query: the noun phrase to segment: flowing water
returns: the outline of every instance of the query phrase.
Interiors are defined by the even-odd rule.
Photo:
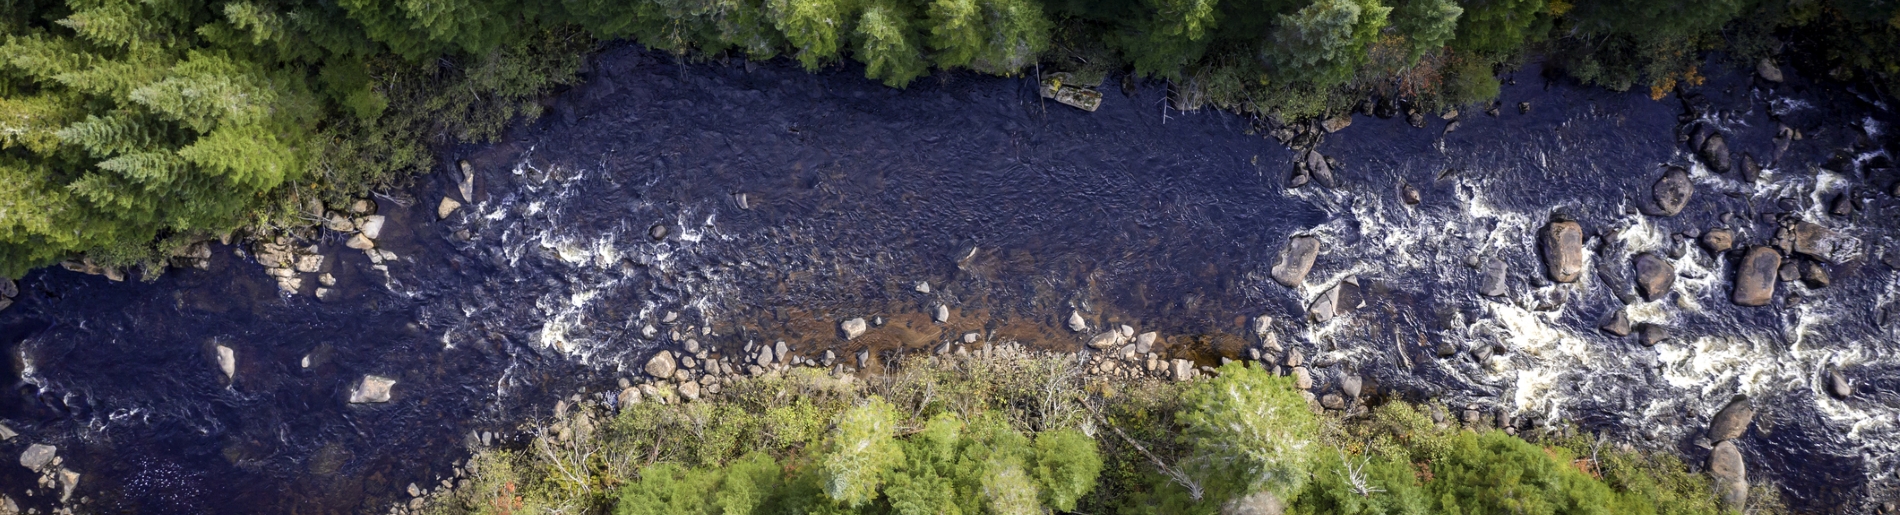
[[[842,70],[810,75],[785,62],[688,64],[628,47],[599,55],[585,83],[554,98],[548,115],[495,143],[444,149],[443,162],[469,161],[474,197],[459,213],[437,222],[434,207],[463,180],[451,165],[377,201],[390,220],[379,245],[400,257],[381,270],[331,232],[320,244],[340,297],[284,296],[241,247],[217,246],[211,270],[173,270],[150,282],[117,282],[49,267],[26,276],[18,304],[0,314],[0,340],[13,356],[14,390],[0,397],[0,419],[23,435],[0,446],[15,453],[33,441],[56,444],[94,510],[151,513],[382,512],[411,482],[426,486],[449,475],[471,431],[508,435],[561,399],[615,390],[654,351],[692,338],[721,350],[784,340],[800,353],[921,352],[967,332],[1077,350],[1083,337],[1061,327],[1073,309],[1097,327],[1122,324],[1161,332],[1205,361],[1238,352],[1251,317],[1271,314],[1284,342],[1319,357],[1318,384],[1349,372],[1367,375],[1387,395],[1498,409],[1545,422],[1569,421],[1621,441],[1705,460],[1707,418],[1736,393],[1752,396],[1763,412],[1742,443],[1755,481],[1773,481],[1800,511],[1856,513],[1895,496],[1900,465],[1899,203],[1885,190],[1895,178],[1892,100],[1852,88],[1794,83],[1767,90],[1738,75],[1714,77],[1702,90],[1712,108],[1701,120],[1723,128],[1735,150],[1771,156],[1777,117],[1804,132],[1757,185],[1701,167],[1677,139],[1681,103],[1543,80],[1535,68],[1517,72],[1497,117],[1466,111],[1454,133],[1436,116],[1422,129],[1364,115],[1317,147],[1340,163],[1338,187],[1286,187],[1295,153],[1259,134],[1253,120],[1222,112],[1173,112],[1156,84],[1106,94],[1102,110],[1090,114],[1039,99],[1030,80],[941,73],[899,92]],[[1742,244],[1766,244],[1778,214],[1793,213],[1858,240],[1856,259],[1831,268],[1833,284],[1819,290],[1784,282],[1771,307],[1741,308],[1727,301],[1735,256],[1709,253],[1671,235],[1729,226]],[[1673,294],[1628,305],[1632,320],[1674,327],[1674,338],[1651,348],[1594,329],[1628,294],[1631,255],[1683,249]],[[1585,279],[1571,286],[1544,283],[1534,235],[1554,213],[1579,219],[1589,237]],[[1268,272],[1287,236],[1315,234],[1325,249],[1302,289],[1280,287]],[[1635,214],[1668,164],[1688,167],[1697,190],[1687,210],[1673,218]],[[1303,321],[1306,305],[1337,283],[1356,282],[1349,312],[1321,325]],[[26,468],[0,464],[0,492],[33,506],[53,502]],[[349,405],[349,388],[366,373],[397,379],[389,404]],[[1476,262],[1497,258],[1511,269],[1507,297],[1478,296]],[[836,334],[841,319],[883,318],[884,324],[849,344]],[[1844,401],[1825,394],[1825,371],[1840,367],[1858,390]],[[1825,212],[1838,191],[1862,197],[1864,208],[1846,217]],[[217,370],[215,345],[236,350],[235,381]],[[1401,184],[1421,190],[1421,205],[1400,202]],[[947,325],[928,320],[937,303],[951,307]],[[1440,343],[1461,351],[1440,359]]]

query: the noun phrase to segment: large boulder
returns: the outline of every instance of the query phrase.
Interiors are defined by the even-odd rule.
[[[671,378],[677,369],[677,363],[671,351],[667,350],[661,350],[650,358],[648,362],[644,365],[644,370],[647,374],[656,378],[663,379]]]
[[[1708,433],[1708,437],[1711,441],[1720,442],[1738,438],[1744,434],[1751,423],[1755,413],[1752,403],[1747,397],[1738,395],[1712,417]]]
[[[1636,256],[1634,264],[1638,288],[1645,299],[1653,301],[1667,294],[1672,288],[1676,275],[1673,265],[1665,259],[1653,253],[1645,253]]]
[[[349,402],[354,404],[367,403],[387,403],[391,398],[391,393],[393,386],[397,381],[393,379],[374,375],[365,375],[351,390]]]
[[[1775,83],[1779,83],[1784,81],[1784,76],[1781,70],[1775,63],[1772,58],[1764,57],[1756,63],[1756,70],[1758,75],[1765,81]]]
[[[1779,252],[1770,247],[1758,246],[1748,250],[1738,266],[1733,284],[1731,300],[1737,305],[1754,307],[1767,305],[1774,295],[1778,273],[1782,259]]]
[[[1310,320],[1317,323],[1324,323],[1329,321],[1337,314],[1341,291],[1339,285],[1329,289],[1310,304],[1308,314]]]
[[[57,452],[57,447],[44,444],[31,444],[22,454],[20,458],[20,465],[35,471],[41,471],[55,459]]]
[[[854,339],[864,334],[868,328],[867,322],[862,318],[852,318],[841,323],[840,329],[847,341]]]
[[[1694,194],[1694,185],[1686,171],[1678,167],[1670,167],[1667,172],[1652,186],[1652,194],[1660,216],[1674,216],[1682,211]]]
[[[1810,222],[1799,222],[1777,234],[1778,243],[1790,245],[1793,251],[1831,264],[1839,264],[1852,260],[1860,254],[1861,242],[1857,239]]]
[[[358,229],[362,235],[372,240],[380,239],[381,233],[386,223],[386,217],[383,215],[371,215],[364,218]]]
[[[1086,321],[1078,311],[1072,310],[1071,316],[1067,319],[1067,325],[1069,329],[1074,332],[1080,332],[1086,330],[1088,326]]]
[[[8,298],[17,297],[19,293],[16,282],[6,276],[0,276],[0,297]]]
[[[1087,343],[1089,347],[1099,350],[1104,350],[1113,348],[1122,345],[1125,340],[1123,333],[1119,331],[1112,330],[1093,336]]]
[[[1555,282],[1570,283],[1577,281],[1583,270],[1583,232],[1578,222],[1565,220],[1552,222],[1546,226],[1540,237],[1539,248],[1543,255],[1548,277]]]
[[[1302,160],[1307,173],[1310,177],[1321,185],[1330,188],[1336,186],[1336,181],[1330,164],[1325,156],[1316,151],[1306,151]]]
[[[1271,269],[1271,274],[1275,281],[1289,288],[1298,288],[1312,269],[1320,249],[1320,242],[1314,236],[1294,236],[1289,239]]]
[[[1716,486],[1717,493],[1724,506],[1737,511],[1745,504],[1747,487],[1746,470],[1742,454],[1733,441],[1724,440],[1714,446],[1709,463],[1709,473]]]

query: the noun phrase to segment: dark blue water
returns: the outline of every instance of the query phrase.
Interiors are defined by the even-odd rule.
[[[811,75],[786,62],[686,64],[624,46],[601,54],[583,84],[551,99],[548,116],[515,128],[500,143],[443,149],[444,164],[466,159],[475,171],[473,202],[446,221],[435,221],[435,204],[462,180],[451,164],[377,201],[390,220],[379,245],[402,257],[382,272],[333,232],[318,241],[340,298],[279,294],[275,282],[235,247],[216,245],[211,270],[173,270],[149,282],[117,282],[53,268],[27,275],[19,304],[0,313],[0,336],[14,358],[14,390],[0,398],[0,418],[24,436],[0,446],[0,453],[20,452],[31,441],[57,444],[95,510],[151,513],[382,512],[407,483],[431,484],[450,471],[470,430],[507,434],[560,399],[612,390],[652,351],[691,337],[720,349],[785,339],[801,352],[918,351],[971,330],[1056,348],[1079,348],[1080,337],[1059,328],[1072,309],[1092,320],[1215,342],[1187,350],[1205,357],[1237,351],[1246,318],[1276,317],[1282,340],[1336,364],[1317,370],[1322,385],[1346,370],[1367,375],[1392,396],[1496,407],[1549,422],[1573,422],[1629,443],[1703,459],[1696,437],[1730,394],[1749,393],[1766,409],[1744,443],[1753,479],[1778,481],[1788,502],[1805,511],[1855,512],[1893,495],[1900,423],[1894,378],[1896,271],[1879,259],[1892,247],[1900,206],[1883,190],[1893,179],[1890,99],[1795,81],[1769,90],[1742,76],[1719,76],[1701,90],[1734,149],[1767,156],[1778,116],[1805,133],[1760,185],[1699,168],[1676,139],[1683,103],[1546,81],[1533,69],[1515,73],[1496,118],[1468,108],[1454,133],[1435,115],[1425,129],[1364,115],[1317,147],[1340,162],[1338,188],[1286,188],[1294,152],[1261,135],[1261,121],[1224,113],[1170,111],[1158,83],[1106,95],[1102,110],[1090,114],[1038,99],[1030,81],[943,73],[899,92],[839,70]],[[1688,250],[1670,298],[1630,306],[1633,318],[1676,327],[1679,338],[1653,348],[1593,330],[1620,302],[1629,255],[1676,246],[1669,234],[1727,224],[1745,244],[1766,243],[1784,211],[1804,216],[1861,240],[1861,259],[1832,268],[1834,284],[1812,292],[1786,283],[1771,308],[1738,308],[1726,302],[1733,257]],[[1591,238],[1591,273],[1577,286],[1540,285],[1534,234],[1554,212],[1580,219]],[[1666,218],[1630,214],[1668,163],[1690,167],[1698,190],[1684,214]],[[1287,235],[1316,234],[1327,247],[1303,289],[1285,289],[1267,273]],[[1300,321],[1306,303],[1350,277],[1359,282],[1351,313],[1323,325]],[[1506,299],[1478,297],[1471,256],[1503,259],[1513,270]],[[349,387],[366,373],[398,379],[390,404],[348,405]],[[1819,371],[1844,367],[1861,392],[1843,402],[1824,395]],[[890,323],[847,345],[835,333],[840,319],[883,316]],[[23,468],[0,464],[0,492],[20,500],[35,479]],[[1846,188],[1865,198],[1863,211],[1841,218],[1822,213],[1833,192]],[[236,349],[237,380],[228,383],[216,367],[213,345]],[[928,308],[952,305],[951,324],[929,324]],[[1399,202],[1399,183],[1422,190],[1419,207]],[[1434,357],[1440,342],[1461,350],[1453,359]]]

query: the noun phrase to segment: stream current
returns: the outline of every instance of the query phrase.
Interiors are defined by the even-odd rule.
[[[284,295],[243,247],[216,245],[210,270],[174,269],[151,281],[115,282],[50,266],[24,277],[17,305],[0,312],[0,343],[12,358],[12,389],[0,397],[0,420],[22,435],[0,446],[11,457],[31,443],[54,443],[96,511],[153,513],[383,512],[411,482],[428,486],[449,475],[473,431],[510,435],[561,399],[612,392],[654,352],[692,338],[719,350],[784,340],[801,355],[924,352],[967,332],[1054,349],[1080,349],[1086,336],[1062,328],[1072,309],[1096,327],[1125,324],[1163,334],[1206,361],[1238,353],[1254,316],[1271,315],[1282,343],[1317,357],[1316,383],[1327,389],[1342,373],[1363,374],[1390,396],[1479,406],[1584,429],[1702,463],[1708,418],[1736,393],[1755,398],[1757,423],[1741,441],[1752,481],[1778,484],[1787,503],[1802,512],[1862,513],[1900,489],[1900,203],[1888,192],[1896,176],[1893,100],[1859,88],[1791,81],[1772,87],[1743,74],[1717,75],[1699,90],[1712,108],[1698,120],[1721,128],[1735,151],[1771,156],[1778,119],[1804,134],[1754,184],[1706,169],[1678,139],[1682,102],[1546,80],[1535,66],[1515,73],[1496,116],[1467,109],[1454,132],[1436,115],[1423,128],[1363,114],[1316,147],[1339,162],[1337,187],[1287,187],[1296,153],[1264,136],[1252,119],[1216,111],[1174,112],[1158,84],[1105,92],[1101,110],[1087,113],[1038,98],[1033,81],[948,72],[896,91],[862,79],[854,68],[810,74],[787,62],[686,64],[632,46],[597,55],[583,83],[551,99],[549,113],[490,144],[444,148],[442,169],[376,199],[388,221],[378,245],[399,257],[381,270],[331,231],[318,242],[338,296]],[[1783,281],[1769,307],[1738,307],[1727,300],[1738,254],[1706,252],[1676,234],[1728,227],[1739,245],[1767,245],[1779,216],[1801,216],[1858,243],[1824,289]],[[1627,304],[1631,321],[1670,326],[1673,337],[1652,347],[1595,329],[1628,298],[1632,255],[1678,250],[1676,282],[1664,298]],[[1547,285],[1534,240],[1554,213],[1577,219],[1586,229],[1586,273],[1577,284]],[[1303,287],[1277,285],[1269,272],[1287,237],[1316,235],[1324,249]],[[1687,168],[1697,191],[1679,216],[1637,213],[1667,164]],[[33,507],[52,504],[30,470],[0,464],[0,492]],[[1306,305],[1346,280],[1359,283],[1344,314],[1322,324],[1305,321]],[[349,405],[350,387],[366,373],[397,379],[391,403]],[[1478,295],[1479,261],[1507,263],[1507,295]],[[467,206],[439,222],[434,209],[443,196],[461,197],[459,159],[474,169]],[[883,318],[864,338],[845,342],[836,327],[848,317]],[[1841,369],[1856,391],[1842,400],[1825,393],[1827,370]],[[236,351],[236,379],[227,381],[214,356],[218,344]],[[1841,192],[1860,200],[1853,215],[1827,213]],[[1420,205],[1401,202],[1401,184],[1420,190]],[[949,323],[930,322],[936,304],[950,306]]]

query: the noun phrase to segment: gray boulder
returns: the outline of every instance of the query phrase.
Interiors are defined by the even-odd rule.
[[[57,447],[44,444],[31,444],[22,454],[20,458],[20,465],[35,471],[41,471],[55,459],[57,452]]]
[[[1303,163],[1309,176],[1323,186],[1330,188],[1336,186],[1336,183],[1331,165],[1323,155],[1316,151],[1307,151],[1304,156]]]
[[[1752,184],[1760,181],[1763,167],[1751,153],[1743,152],[1740,167],[1742,179],[1746,182]]]
[[[1628,317],[1625,309],[1619,309],[1605,322],[1598,327],[1605,332],[1618,337],[1628,336],[1632,331],[1632,324]]]
[[[1662,216],[1674,216],[1682,211],[1694,194],[1694,186],[1686,171],[1678,167],[1670,167],[1667,172],[1652,186],[1652,194],[1658,210],[1658,214]],[[1711,140],[1719,142],[1719,134]]]
[[[1330,321],[1335,315],[1338,309],[1338,304],[1340,296],[1340,285],[1329,289],[1310,304],[1308,312],[1309,319],[1317,323],[1324,323]]]
[[[1704,249],[1711,253],[1718,253],[1725,252],[1733,248],[1734,240],[1732,231],[1725,229],[1713,229],[1701,235],[1699,242]]]
[[[943,323],[947,322],[949,315],[949,311],[946,305],[938,304],[935,309],[934,316],[934,320],[939,323]]]
[[[1784,231],[1789,234],[1777,235],[1777,240],[1791,241],[1793,251],[1832,264],[1840,264],[1852,260],[1860,254],[1861,242],[1857,239],[1834,231],[1810,222],[1801,222]]]
[[[1271,274],[1276,282],[1290,288],[1299,287],[1313,267],[1320,249],[1320,242],[1314,236],[1295,236],[1290,238],[1272,267]]]
[[[1710,457],[1709,472],[1716,485],[1717,494],[1725,508],[1739,511],[1745,505],[1747,485],[1746,469],[1742,455],[1733,441],[1724,440],[1715,446]]]
[[[1071,315],[1067,321],[1067,325],[1069,329],[1074,332],[1080,332],[1086,330],[1088,326],[1085,320],[1079,312],[1073,309]]]
[[[1501,260],[1494,257],[1485,261],[1480,272],[1480,278],[1478,291],[1481,295],[1491,297],[1500,297],[1506,295],[1507,264]]]
[[[841,323],[840,328],[844,336],[847,341],[854,339],[865,333],[868,328],[867,322],[862,318],[852,318]]]
[[[1708,136],[1706,140],[1702,142],[1698,155],[1707,167],[1719,173],[1726,173],[1732,170],[1732,157],[1723,135],[1717,132]]]
[[[1539,247],[1545,262],[1547,274],[1551,280],[1561,283],[1571,283],[1577,281],[1583,270],[1583,235],[1580,225],[1574,221],[1556,221],[1549,223],[1539,238]]]
[[[1736,305],[1755,307],[1767,305],[1772,299],[1782,258],[1779,252],[1769,247],[1759,246],[1752,248],[1745,254],[1737,268],[1731,298]]]
[[[661,350],[650,358],[644,367],[644,371],[649,375],[660,379],[664,379],[672,377],[677,369],[677,363],[671,351],[665,350]]]
[[[10,278],[4,276],[0,276],[0,297],[8,298],[17,297],[19,292],[16,283]]]
[[[1756,63],[1756,70],[1758,75],[1765,81],[1775,83],[1779,83],[1784,81],[1784,76],[1781,70],[1774,62],[1772,58],[1764,57]]]
[[[1849,397],[1854,393],[1851,385],[1842,372],[1837,368],[1830,368],[1827,373],[1827,390],[1830,395],[1840,399],[1845,399]]]
[[[391,398],[391,391],[397,380],[374,375],[365,375],[358,384],[352,387],[350,394],[349,402],[354,404],[367,403],[387,403]]]
[[[1659,324],[1649,323],[1641,324],[1639,339],[1643,345],[1652,347],[1657,344],[1669,339],[1671,335],[1670,330],[1665,326]]]
[[[1752,403],[1747,397],[1738,395],[1712,417],[1707,437],[1712,441],[1720,442],[1737,438],[1743,435],[1751,423],[1755,413]]]
[[[1644,253],[1637,256],[1634,261],[1637,284],[1641,293],[1645,299],[1653,301],[1667,294],[1672,288],[1677,274],[1672,264],[1665,259],[1653,253]]]

